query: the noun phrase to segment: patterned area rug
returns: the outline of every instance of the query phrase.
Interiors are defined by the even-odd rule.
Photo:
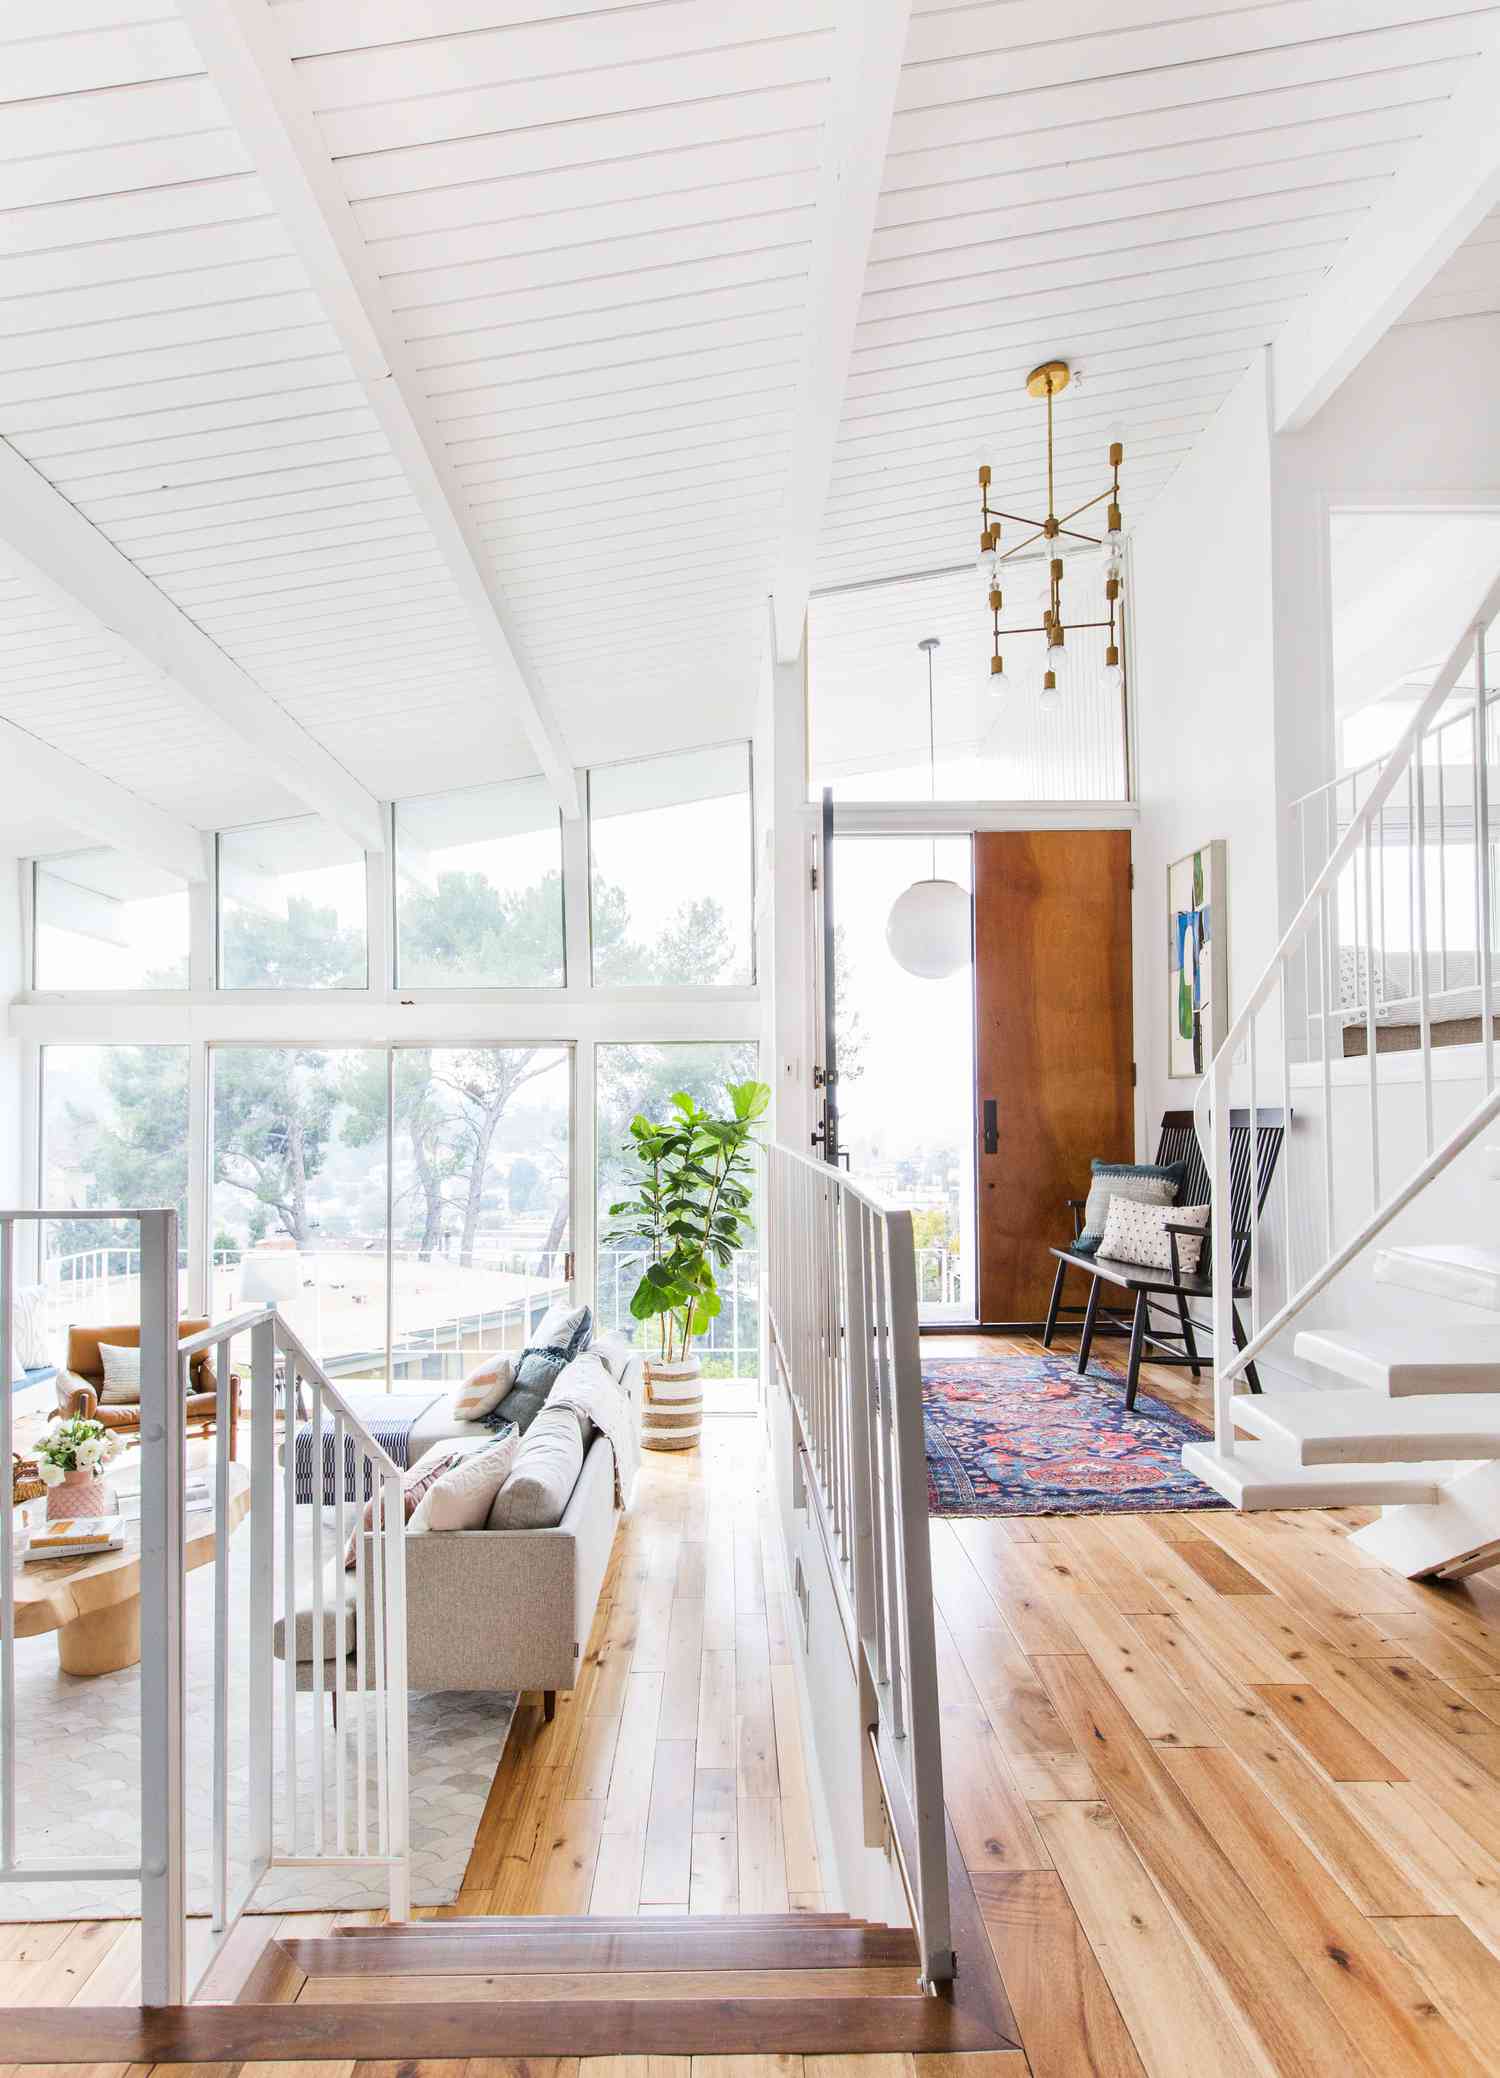
[[[1209,1431],[1142,1390],[1132,1413],[1123,1409],[1124,1374],[1096,1361],[1087,1377],[1078,1376],[1072,1355],[1037,1351],[958,1360],[923,1361],[923,1374],[930,1509],[934,1516],[1022,1516],[1183,1511],[1225,1507],[1222,1498],[1181,1466],[1181,1447]]]
[[[59,1670],[54,1637],[46,1635],[16,1643],[16,1782],[19,1854],[24,1860],[134,1858],[139,1854],[140,1668],[80,1680]],[[409,1729],[413,1902],[451,1904],[458,1892],[516,1708],[513,1694],[412,1693]],[[204,1914],[211,1900],[214,1567],[191,1571],[187,1583],[186,1821],[189,1911]],[[244,1522],[234,1537],[230,1570],[231,1638],[229,1834],[232,1888],[239,1884],[251,1835],[248,1678],[250,1524]],[[139,1909],[137,1884],[81,1878],[75,1881],[0,1884],[0,1922],[136,1917]],[[387,1903],[383,1871],[283,1867],[269,1872],[257,1890],[252,1910],[262,1913],[378,1907]],[[297,1773],[303,1825],[315,1803],[313,1750],[321,1736],[311,1694],[298,1702]],[[332,1735],[326,1705],[321,1720],[328,1838],[334,1839]],[[279,1710],[273,1775],[277,1806],[284,1809],[286,1765]],[[297,1509],[296,1537],[305,1556],[310,1548],[312,1510]],[[282,1544],[279,1520],[275,1546],[279,1576]],[[325,1516],[325,1538],[332,1540],[332,1516]]]

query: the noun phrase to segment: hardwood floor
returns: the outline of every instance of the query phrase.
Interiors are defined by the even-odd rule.
[[[932,1531],[949,1813],[1017,2019],[1026,2054],[942,2059],[944,2070],[918,2074],[904,2057],[717,2057],[517,2061],[509,2078],[1124,2078],[1500,2072],[1500,1580],[1418,1588],[1367,1562],[1346,1542],[1356,1511],[1241,1517],[1225,1513],[936,1522]],[[548,1728],[528,1700],[490,1798],[457,1912],[676,1914],[838,1907],[818,1864],[796,1706],[785,1589],[772,1536],[757,1427],[714,1422],[700,1457],[650,1459],[642,1504],[622,1533],[579,1690]],[[0,2004],[131,2000],[134,1930],[116,1925],[0,1929]],[[328,1927],[307,1916],[242,1926],[216,1973],[213,1995],[232,1998],[273,1930],[286,1939]],[[1146,1371],[1147,1390],[1202,1415],[1207,1396],[1184,1372]],[[391,2078],[395,2066],[327,2061],[318,2078]],[[981,1345],[945,1337],[933,1353],[965,1355]],[[457,2061],[452,2078],[503,2078]]]
[[[455,1913],[725,1914],[823,1909],[823,1878],[813,1826],[779,1546],[775,1537],[758,1423],[710,1422],[699,1453],[645,1453],[638,1504],[622,1525],[578,1687],[546,1725],[537,1698],[524,1699],[484,1814]]]

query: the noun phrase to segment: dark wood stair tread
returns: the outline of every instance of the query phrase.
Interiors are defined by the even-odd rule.
[[[648,1917],[623,1926],[556,1925],[535,1927],[513,1921],[473,1927],[438,1921],[421,1927],[375,1928],[333,1936],[283,1936],[280,1945],[289,1958],[310,1976],[394,1974],[531,1974],[588,1969],[603,1972],[843,1969],[917,1963],[916,1941],[910,1929],[866,1926],[757,1926],[726,1922],[664,1923]]]

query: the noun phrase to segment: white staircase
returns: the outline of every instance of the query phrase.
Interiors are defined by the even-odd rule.
[[[1498,581],[1444,664],[1399,744],[1385,759],[1310,796],[1293,811],[1306,895],[1275,956],[1233,1021],[1202,1082],[1195,1111],[1211,1177],[1215,1436],[1184,1447],[1183,1464],[1243,1510],[1376,1505],[1384,1511],[1353,1542],[1408,1577],[1457,1577],[1500,1562],[1500,1265],[1500,1251],[1473,1241],[1399,1242],[1387,1231],[1400,1215],[1407,1232],[1429,1186],[1472,1147],[1474,1168],[1500,1181],[1500,1143],[1482,1146],[1500,1121],[1495,1009],[1500,990],[1500,786],[1500,704],[1486,686],[1485,635],[1500,612]],[[1445,1137],[1438,1139],[1433,1026],[1460,1013],[1472,1019],[1483,1093],[1456,1125],[1447,1095]],[[1254,1173],[1235,1175],[1230,1126],[1247,1102],[1253,1148],[1262,1115],[1286,1119],[1286,1149],[1268,1195]],[[1355,1331],[1303,1325],[1308,1307],[1353,1265],[1383,1290]],[[1341,1381],[1326,1388],[1247,1390],[1257,1359],[1268,1384],[1295,1371],[1291,1358]],[[1233,1348],[1230,1300],[1236,1275],[1249,1283],[1249,1335]],[[1426,1128],[1422,1159],[1387,1121]],[[1450,943],[1455,918],[1468,939]]]

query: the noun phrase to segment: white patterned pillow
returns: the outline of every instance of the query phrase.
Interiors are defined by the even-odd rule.
[[[101,1341],[99,1347],[102,1369],[102,1382],[98,1397],[100,1404],[117,1405],[139,1404],[141,1400],[141,1349],[137,1346],[112,1345]]]
[[[1110,1200],[1099,1256],[1170,1272],[1172,1265],[1172,1238],[1166,1231],[1168,1224],[1207,1228],[1211,1206],[1153,1206],[1116,1195]],[[1184,1277],[1197,1273],[1203,1240],[1179,1235],[1177,1239],[1178,1263]]]
[[[470,1452],[450,1467],[425,1491],[410,1520],[410,1528],[413,1533],[476,1530],[484,1527],[496,1495],[510,1473],[520,1445],[520,1434],[515,1430],[488,1447]]]
[[[50,1362],[46,1332],[44,1287],[39,1284],[18,1286],[14,1295],[13,1347],[15,1363],[21,1371],[45,1368]]]
[[[453,1411],[456,1418],[466,1421],[481,1421],[496,1408],[514,1384],[515,1370],[514,1359],[508,1355],[493,1355],[486,1358],[466,1377],[454,1398]]]

